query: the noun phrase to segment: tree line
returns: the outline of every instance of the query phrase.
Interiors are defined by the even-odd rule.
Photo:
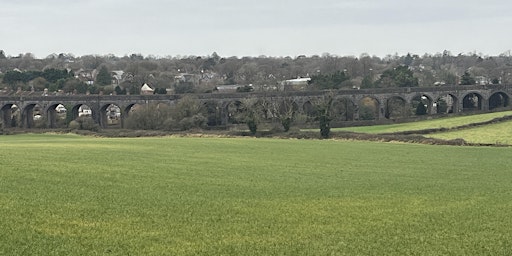
[[[223,57],[216,53],[206,56],[181,56],[167,57],[145,56],[133,54],[120,57],[112,55],[89,55],[77,57],[71,54],[53,54],[39,60],[29,53],[11,57],[0,51],[0,69],[1,87],[11,92],[20,89],[24,91],[40,91],[46,89],[51,92],[60,91],[66,93],[97,93],[138,94],[142,84],[147,83],[158,93],[213,93],[219,85],[239,85],[239,91],[286,90],[310,90],[372,88],[427,86],[441,86],[461,84],[507,84],[512,82],[512,59],[509,52],[496,56],[487,56],[475,53],[462,53],[455,55],[448,51],[434,54],[425,54],[389,55],[382,58],[365,54],[358,56],[338,56],[329,54],[289,57],[270,57],[266,56],[250,57]],[[299,88],[282,86],[282,82],[286,80],[306,77],[311,79],[310,83]],[[113,75],[113,71],[122,71],[122,75],[115,80]],[[81,76],[86,74],[91,77]]]

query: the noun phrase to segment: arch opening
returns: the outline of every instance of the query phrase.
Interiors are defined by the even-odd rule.
[[[62,104],[58,103],[58,104],[51,105],[47,110],[46,117],[47,115],[47,124],[49,128],[65,128],[71,120],[71,115],[68,116],[68,112],[66,107]]]
[[[449,94],[437,98],[437,99],[433,104],[434,109],[434,113],[439,114],[447,114],[454,113],[456,112],[457,100],[453,95]]]
[[[362,120],[375,120],[379,118],[379,103],[375,98],[369,97],[363,97],[359,102],[359,119]]]
[[[114,104],[108,104],[103,106],[100,110],[99,120],[100,122],[99,123],[102,128],[120,128],[122,123],[121,120],[121,108],[118,106]]]
[[[1,114],[3,127],[6,128],[18,127],[21,123],[21,112],[19,108],[16,104],[5,104],[1,109]]]
[[[483,104],[482,105],[483,98],[480,94],[476,93],[468,93],[463,99],[463,111],[475,111],[482,110]]]
[[[489,110],[505,109],[505,108],[509,107],[509,102],[510,100],[508,95],[502,92],[497,92],[499,93],[494,93],[489,99]]]
[[[333,108],[335,115],[335,119],[338,121],[353,121],[355,118],[355,113],[356,107],[353,101],[349,99],[345,98],[340,98],[342,99],[338,99],[333,102]]]
[[[409,111],[407,108],[406,102],[403,98],[394,96],[396,97],[394,97],[389,98],[386,102],[386,107],[385,116],[387,119],[391,119],[407,117],[409,113]]]
[[[45,122],[46,117],[44,115],[43,110],[39,104],[34,103],[32,104],[28,104],[23,110],[21,114],[21,127],[30,129],[31,128],[45,128],[46,126],[46,120]]]
[[[433,101],[429,96],[425,95],[417,95],[412,99],[410,113],[413,115],[419,116],[431,114],[433,111]]]

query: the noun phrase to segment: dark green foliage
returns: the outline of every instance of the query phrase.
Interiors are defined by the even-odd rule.
[[[207,119],[207,125],[210,126],[216,126],[221,124],[222,123],[221,112],[221,107],[217,102],[213,101],[209,101],[205,103],[204,103],[203,107],[204,107]]]
[[[417,107],[416,110],[416,115],[426,115],[427,113],[427,108],[424,104],[420,102]]]
[[[90,85],[89,87],[88,85],[88,90],[90,94],[99,94],[100,90],[100,88],[96,85]]]
[[[43,73],[42,72],[42,77],[46,79],[48,82],[52,83],[56,83],[58,80],[65,79],[73,77],[73,74],[64,69],[62,70],[51,68],[49,69],[45,69]]]
[[[195,93],[194,87],[194,85],[190,82],[179,82],[175,84],[174,85],[174,92],[177,94]]]
[[[372,107],[364,105],[362,105],[359,110],[359,119],[362,120],[372,120],[376,119],[376,117],[374,109]]]
[[[10,85],[11,87],[15,85],[16,83],[20,82],[24,83],[28,82],[27,78],[24,73],[17,71],[9,71],[5,73],[3,77],[3,83],[6,84]]]
[[[332,110],[333,103],[334,99],[334,94],[330,93],[318,99],[314,102],[314,106],[316,110],[317,115],[316,119],[318,120],[320,129],[320,134],[322,138],[329,138],[330,134],[330,122],[332,121],[334,114]]]
[[[154,94],[159,94],[163,95],[167,94],[167,92],[166,88],[157,88],[154,90]]]
[[[10,71],[6,72],[3,78],[3,83],[13,86],[19,83],[26,84],[31,81],[37,78],[43,78],[51,84],[54,84],[53,88],[61,89],[66,81],[73,78],[73,73],[69,72],[65,69],[58,69],[50,68],[43,71],[28,71],[24,72],[16,71]]]
[[[403,63],[405,66],[409,66],[413,63],[414,59],[413,55],[412,57],[410,53],[409,53],[403,58],[403,60],[404,58]]]
[[[418,78],[413,77],[413,73],[408,66],[398,66],[398,67],[384,71],[380,78],[376,83],[377,87],[415,87],[419,85]]]
[[[239,87],[235,90],[238,92],[249,92],[253,91],[253,87],[251,86],[246,85],[246,86]]]
[[[320,133],[322,138],[329,138],[330,134],[330,123],[331,119],[326,115],[322,115],[318,117],[320,118],[319,119]]]
[[[127,92],[126,88],[121,88],[120,86],[116,86],[114,90],[116,93],[116,95],[126,95],[127,93]]]
[[[254,135],[256,134],[257,130],[257,123],[254,119],[250,119],[247,121],[247,125],[249,129],[251,134]]]
[[[283,125],[284,132],[288,132],[290,129],[293,122],[293,118],[289,117],[285,118],[281,120],[282,127]]]
[[[235,119],[236,121],[241,123],[245,123],[253,136],[257,131],[258,125],[262,119],[263,114],[261,102],[256,99],[252,98],[248,98],[243,100],[238,107]]]
[[[132,95],[136,95],[140,94],[140,88],[136,86],[130,86],[128,92]]]
[[[364,77],[361,83],[361,88],[373,88],[374,86],[374,84],[371,77],[372,76],[368,76],[368,75]]]
[[[350,79],[351,78],[344,73],[346,72],[341,71],[337,71],[331,74],[320,74],[311,76],[311,80],[309,84],[316,88],[321,90],[330,89],[337,89],[341,88],[342,83]]]
[[[96,83],[101,86],[110,85],[112,82],[112,76],[108,70],[106,66],[102,66],[100,69],[98,74],[96,78]]]
[[[463,85],[472,85],[476,84],[476,81],[471,75],[468,71],[464,71],[466,72],[461,76],[461,79],[460,84]]]

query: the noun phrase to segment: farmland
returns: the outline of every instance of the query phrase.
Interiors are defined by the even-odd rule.
[[[407,131],[415,131],[427,129],[445,128],[449,129],[471,124],[489,121],[493,119],[512,115],[512,111],[505,111],[501,112],[498,112],[474,115],[441,118],[439,119],[427,120],[416,122],[403,123],[388,125],[380,125],[356,127],[338,128],[333,130],[342,131],[349,131],[365,133],[371,133],[375,134],[382,133],[391,133]]]
[[[438,146],[413,144],[326,140],[305,140],[287,139],[158,137],[152,138],[98,138],[73,135],[27,134],[0,137],[0,255],[401,255],[422,254],[485,255],[508,254],[512,249],[512,222],[509,217],[512,207],[511,179],[512,148]]]

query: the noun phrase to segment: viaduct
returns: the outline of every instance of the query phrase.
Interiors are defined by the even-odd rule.
[[[510,109],[510,98],[512,94],[512,85],[482,85],[476,86],[409,87],[405,88],[386,88],[353,90],[317,91],[260,92],[246,93],[223,93],[195,94],[200,104],[213,104],[219,118],[219,124],[228,124],[231,113],[242,100],[249,98],[264,98],[274,101],[291,100],[298,111],[307,114],[312,107],[312,102],[323,97],[329,93],[334,95],[334,102],[341,106],[338,110],[344,112],[342,121],[355,121],[367,118],[364,113],[370,105],[372,120],[395,118],[397,113],[403,113],[402,109],[408,109],[408,114],[419,104],[424,104],[427,114],[432,115],[440,113],[456,113],[466,111],[487,111],[499,109]],[[0,120],[5,128],[12,127],[14,115],[18,115],[16,125],[27,128],[34,128],[34,120],[36,116],[47,122],[45,126],[51,128],[56,128],[58,105],[64,105],[72,119],[78,117],[81,107],[86,106],[90,109],[92,118],[102,127],[108,127],[108,111],[113,106],[117,107],[121,125],[135,105],[156,104],[174,104],[183,96],[179,95],[62,95],[58,96],[32,95],[25,96],[16,95],[8,96],[0,96]]]

